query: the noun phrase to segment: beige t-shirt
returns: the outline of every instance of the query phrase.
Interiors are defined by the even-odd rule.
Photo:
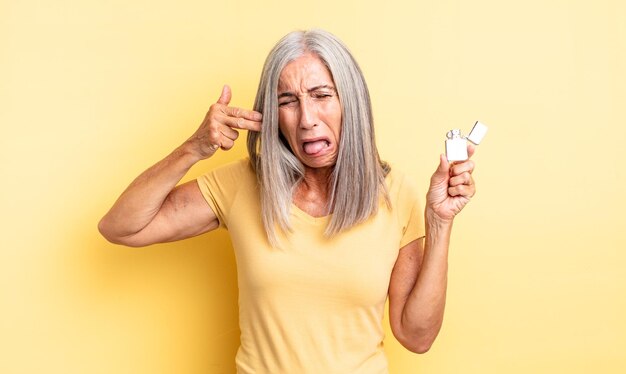
[[[378,213],[365,222],[330,239],[322,235],[331,217],[314,218],[292,204],[291,211],[292,234],[288,235],[281,248],[274,248],[269,245],[262,225],[257,181],[247,158],[218,169],[198,178],[199,187],[211,208],[216,213],[221,226],[229,230],[236,256],[238,274],[241,344],[236,357],[237,373],[294,373],[303,374],[388,373],[387,364],[382,345],[384,334],[382,322],[391,273],[400,248],[423,235],[423,213],[417,201],[417,194],[405,178],[393,169],[386,179],[393,209],[388,209],[382,199]]]

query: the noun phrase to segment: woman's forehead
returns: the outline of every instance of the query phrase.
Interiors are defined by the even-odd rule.
[[[334,84],[331,73],[321,59],[316,55],[308,53],[290,62],[281,72],[279,78],[278,87],[279,91],[308,91],[315,87],[320,87],[325,86],[334,87]]]

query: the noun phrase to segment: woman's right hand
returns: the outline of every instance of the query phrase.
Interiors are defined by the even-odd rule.
[[[200,160],[210,157],[220,148],[227,150],[232,148],[239,134],[237,130],[242,129],[253,131],[261,131],[262,114],[256,112],[227,106],[232,98],[229,86],[224,86],[218,102],[212,105],[200,127],[185,143],[136,178],[117,200],[109,211],[101,220],[98,227],[103,236],[111,242],[131,246],[142,246],[182,239],[213,230],[219,226],[218,218],[207,204],[195,180],[176,186],[191,167]]]
[[[231,90],[229,86],[225,85],[217,102],[211,106],[202,123],[198,129],[187,141],[192,151],[200,160],[211,157],[218,149],[228,150],[232,148],[239,135],[238,130],[244,129],[252,131],[261,131],[262,114],[255,111],[228,106],[232,96]]]

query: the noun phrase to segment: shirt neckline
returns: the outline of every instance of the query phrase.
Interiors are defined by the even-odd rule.
[[[305,220],[312,223],[319,224],[323,224],[328,222],[332,216],[332,214],[320,217],[315,217],[306,212],[301,209],[296,205],[292,202],[291,205],[292,214]]]

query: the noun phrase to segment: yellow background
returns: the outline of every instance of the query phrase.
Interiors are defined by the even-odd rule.
[[[235,262],[225,230],[178,243],[133,249],[111,245],[98,235],[95,224],[131,180],[191,135],[225,82],[233,86],[233,105],[251,107],[265,54],[280,37],[293,29],[322,27],[343,38],[361,64],[372,94],[381,155],[412,176],[424,192],[443,146],[445,131],[457,127],[467,131],[476,119],[491,127],[476,155],[478,194],[456,222],[451,247],[448,301],[444,326],[430,353],[419,356],[405,351],[389,333],[386,342],[392,373],[623,373],[626,369],[626,241],[625,237],[626,51],[626,7],[622,1],[493,0],[372,2],[319,0],[314,2],[256,1],[27,1],[0,1],[0,214],[0,373],[232,373],[238,340]],[[236,147],[194,167],[186,179],[244,155],[244,141]]]

